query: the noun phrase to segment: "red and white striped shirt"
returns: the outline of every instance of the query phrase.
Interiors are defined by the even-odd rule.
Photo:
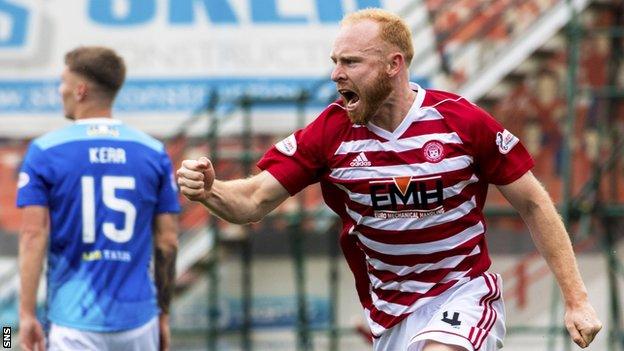
[[[277,144],[259,161],[258,166],[272,174],[293,195],[311,183],[320,182],[325,203],[342,218],[341,248],[354,275],[359,298],[365,309],[372,332],[377,337],[434,297],[450,288],[479,276],[489,268],[490,261],[484,236],[486,228],[482,211],[489,183],[500,185],[509,184],[532,168],[533,160],[518,140],[483,110],[461,97],[447,92],[423,89],[412,83],[417,96],[406,117],[393,133],[369,123],[365,126],[351,124],[340,100],[328,106],[315,121]]]

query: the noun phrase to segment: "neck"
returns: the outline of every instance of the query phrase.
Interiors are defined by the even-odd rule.
[[[394,90],[370,120],[375,125],[392,133],[401,123],[406,116],[412,105],[416,97],[416,92],[412,90],[408,83]]]
[[[112,118],[112,107],[109,105],[85,105],[78,108],[75,113],[75,120],[85,119],[92,118]]]

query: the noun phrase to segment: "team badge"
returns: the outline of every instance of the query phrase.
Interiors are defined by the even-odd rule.
[[[445,154],[444,151],[444,145],[440,142],[436,140],[432,140],[427,142],[423,147],[424,156],[429,162],[436,163],[443,159]]]
[[[297,142],[295,137],[293,133],[286,138],[276,144],[275,145],[277,150],[284,154],[288,156],[293,156],[295,153],[297,149]]]
[[[501,132],[497,132],[496,137],[496,144],[501,154],[507,154],[520,140],[506,129]]]
[[[25,186],[29,183],[30,179],[29,175],[25,172],[20,172],[18,178],[17,187],[20,188],[24,187]]]

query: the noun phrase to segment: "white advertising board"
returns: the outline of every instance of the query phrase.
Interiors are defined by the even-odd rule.
[[[410,1],[353,0],[18,0],[0,0],[0,137],[33,137],[67,122],[63,120],[57,89],[65,52],[81,45],[104,45],[115,49],[125,58],[128,68],[128,79],[115,104],[115,116],[158,136],[167,136],[195,111],[204,106],[209,95],[218,90],[221,99],[233,99],[243,94],[258,96],[294,96],[302,88],[326,82],[319,90],[320,100],[329,98],[333,91],[333,84],[327,84],[332,64],[329,58],[333,38],[344,13],[367,7],[382,7],[397,12]]]

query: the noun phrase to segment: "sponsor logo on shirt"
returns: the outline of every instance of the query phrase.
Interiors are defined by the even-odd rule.
[[[351,167],[367,167],[371,166],[371,163],[367,158],[364,152],[360,152],[360,154],[353,159],[350,164]]]
[[[520,140],[506,129],[496,134],[496,144],[501,154],[507,154]]]
[[[98,261],[102,260],[111,261],[130,262],[132,260],[132,256],[129,251],[115,250],[94,250],[92,251],[87,251],[83,252],[82,256],[82,260],[87,262],[92,261]]]
[[[445,156],[444,145],[440,142],[436,140],[431,140],[424,144],[423,149],[424,156],[429,162],[436,163],[442,160]]]
[[[275,145],[277,150],[284,154],[288,156],[293,156],[295,153],[297,149],[297,142],[295,137],[293,133],[286,138],[276,144]]]
[[[374,213],[374,217],[383,219],[404,218],[422,218],[443,213],[445,212],[443,205],[443,186],[441,176],[422,178],[418,178],[411,176],[400,176],[389,179],[370,181],[369,186]]]
[[[119,135],[119,130],[115,127],[107,125],[93,125],[88,127],[87,131],[87,135],[90,136],[111,136],[118,137]]]
[[[17,187],[20,188],[24,187],[25,186],[29,183],[30,179],[29,175],[25,172],[20,172],[18,178]]]

